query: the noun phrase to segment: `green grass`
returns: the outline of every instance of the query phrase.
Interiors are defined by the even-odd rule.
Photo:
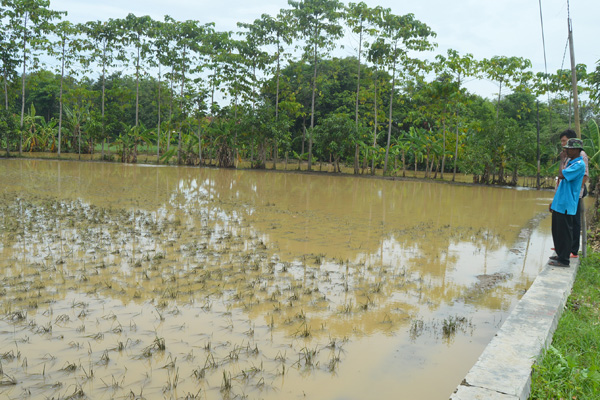
[[[544,353],[542,357],[534,367],[530,399],[600,399],[600,253],[591,253],[587,258],[583,259],[570,297],[560,320],[551,345]]]

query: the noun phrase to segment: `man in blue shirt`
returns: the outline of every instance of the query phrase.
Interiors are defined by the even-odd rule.
[[[581,139],[571,138],[564,147],[569,160],[564,168],[560,171],[558,177],[560,182],[550,207],[552,214],[552,233],[556,255],[551,257],[549,264],[555,266],[568,267],[569,265],[573,238],[573,220],[577,211],[580,190],[585,172],[585,164],[580,154],[583,148],[583,143]]]

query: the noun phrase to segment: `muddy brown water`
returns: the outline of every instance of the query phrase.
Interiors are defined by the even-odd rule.
[[[0,364],[0,398],[181,399],[354,399],[379,398],[443,399],[449,397],[544,264],[552,248],[547,211],[552,192],[317,175],[64,161],[0,159]]]

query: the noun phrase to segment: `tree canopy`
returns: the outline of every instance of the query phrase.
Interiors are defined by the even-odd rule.
[[[355,174],[382,168],[384,174],[405,174],[409,164],[433,177],[456,171],[474,174],[476,180],[485,183],[515,184],[519,174],[535,174],[538,107],[542,172],[550,174],[556,163],[558,133],[571,124],[570,71],[559,70],[554,74],[534,74],[529,59],[501,55],[481,60],[451,49],[429,61],[426,54],[436,48],[435,31],[411,14],[395,15],[389,9],[333,0],[289,0],[289,7],[272,16],[265,14],[251,23],[239,23],[240,32],[219,31],[213,22],[177,21],[166,15],[163,21],[131,14],[119,19],[71,24],[63,12],[51,10],[48,0],[6,0],[0,13],[0,59],[3,96],[0,126],[3,150],[93,152],[97,143],[117,145],[123,162],[136,162],[140,145],[154,145],[161,161],[200,165],[211,162],[229,168],[245,157],[257,168],[266,168],[267,160],[295,159],[308,162],[309,171],[314,161],[353,165]],[[581,107],[582,126],[597,120],[600,97],[600,66],[588,73],[586,65],[577,66],[579,92],[586,95]],[[491,101],[468,91],[464,82],[481,78],[497,83],[497,97]],[[352,36],[357,47],[353,51],[339,51],[342,36]],[[590,133],[585,142],[596,150],[598,138]],[[535,97],[548,94],[546,101]]]

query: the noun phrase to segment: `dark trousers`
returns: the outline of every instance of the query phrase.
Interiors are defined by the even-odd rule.
[[[573,222],[574,216],[553,211],[552,214],[552,233],[555,250],[557,254],[559,263],[570,264],[570,255],[572,247],[573,235]]]
[[[578,204],[577,211],[573,219],[573,235],[572,242],[571,253],[577,255],[579,250],[580,245],[581,227],[581,218],[582,198],[580,198]]]

